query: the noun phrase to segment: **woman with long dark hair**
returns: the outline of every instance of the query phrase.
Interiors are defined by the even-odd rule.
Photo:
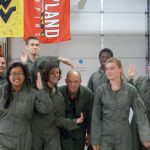
[[[32,138],[30,123],[32,119],[33,115],[34,109],[39,112],[45,114],[47,111],[47,104],[44,104],[44,94],[38,92],[30,87],[29,84],[27,73],[26,69],[24,65],[18,62],[12,64],[8,67],[7,74],[7,80],[8,84],[1,87],[0,88],[0,149],[3,150],[31,150]],[[38,86],[41,83],[37,82]]]

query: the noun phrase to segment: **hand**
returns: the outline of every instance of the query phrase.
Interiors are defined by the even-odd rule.
[[[150,146],[150,142],[148,141],[144,141],[143,145],[145,146],[143,147],[149,148]]]
[[[88,133],[85,139],[85,145],[87,146],[91,145],[91,138],[89,134]]]
[[[100,146],[97,144],[96,144],[92,146],[93,148],[93,150],[100,150]]]
[[[37,89],[43,89],[43,86],[40,72],[38,72],[37,75],[36,85]]]
[[[26,64],[28,59],[28,55],[26,49],[24,49],[23,51],[22,49],[21,58],[21,62],[24,64]]]
[[[71,66],[69,67],[73,68],[73,64],[72,64],[70,59],[64,58],[62,57],[58,57],[58,60],[65,64]]]
[[[136,66],[134,64],[130,64],[128,71],[128,80],[132,79],[136,74],[137,70],[136,71]]]
[[[80,118],[78,118],[76,119],[76,123],[79,124],[83,122],[84,121],[84,117],[82,111],[80,114]]]

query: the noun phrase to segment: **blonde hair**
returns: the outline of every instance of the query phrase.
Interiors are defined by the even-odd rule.
[[[121,62],[122,61],[117,58],[113,57],[110,58],[106,61],[105,66],[105,68],[107,64],[112,62],[113,63],[114,63],[122,70],[121,75],[121,79],[124,80],[125,80],[125,76],[123,72],[123,67]]]

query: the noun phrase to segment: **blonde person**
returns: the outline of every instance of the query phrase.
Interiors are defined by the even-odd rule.
[[[92,127],[91,131],[92,137],[92,141],[93,149],[96,150],[132,150],[132,137],[130,125],[128,120],[129,116],[129,112],[130,108],[132,108],[135,116],[136,116],[136,121],[138,128],[138,132],[140,136],[140,139],[142,143],[145,147],[149,147],[150,145],[150,130],[148,120],[146,115],[146,111],[145,106],[143,102],[139,96],[137,91],[135,87],[125,81],[122,80],[123,69],[122,66],[121,61],[116,58],[112,58],[108,59],[105,65],[106,74],[108,81],[108,82],[99,87],[98,88],[96,92],[92,116]]]

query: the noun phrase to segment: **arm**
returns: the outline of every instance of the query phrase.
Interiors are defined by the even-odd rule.
[[[100,88],[98,88],[95,95],[93,107],[92,114],[91,130],[91,142],[94,148],[95,147],[99,147],[100,146],[97,146],[101,144],[99,143],[101,140],[101,136],[102,120],[102,107],[101,100],[102,94],[100,93],[102,93]],[[96,149],[94,150],[99,150],[97,149]]]
[[[52,101],[49,96],[48,92],[47,92],[44,90],[42,82],[40,73],[38,71],[37,76],[36,85],[38,90],[38,94],[36,95],[35,104],[35,109],[39,112],[45,114],[49,113],[47,112],[52,112],[53,108],[53,104]]]
[[[79,118],[75,119],[65,118],[65,104],[64,100],[62,96],[60,98],[60,96],[56,99],[60,99],[58,103],[58,107],[57,105],[58,108],[56,108],[57,112],[56,113],[56,118],[55,122],[56,120],[56,125],[59,127],[69,131],[75,129],[79,128],[78,127],[78,124],[82,123],[84,119],[83,114],[81,114],[81,116]]]
[[[72,68],[73,68],[73,64],[72,64],[70,59],[65,58],[61,57],[58,57],[58,60],[63,63],[71,67]]]
[[[87,131],[85,143],[87,146],[90,145],[91,145],[91,122],[92,114],[92,110],[94,99],[94,94],[90,91],[92,90],[88,90],[88,95],[86,95],[87,99],[85,100],[88,102],[87,105],[88,112],[87,112],[86,127],[86,131]]]
[[[130,89],[130,94],[132,95],[130,95],[132,99],[132,106],[135,117],[135,120],[137,124],[138,130],[140,137],[140,139],[143,144],[144,145],[146,145],[145,146],[149,144],[146,144],[146,143],[150,141],[150,131],[149,124],[146,113],[146,108],[143,101],[142,100],[139,95],[136,89],[133,87],[134,88]]]

